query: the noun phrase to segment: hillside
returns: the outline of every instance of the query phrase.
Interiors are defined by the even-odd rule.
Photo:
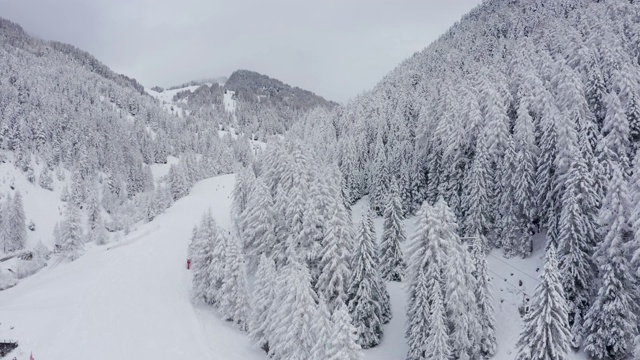
[[[151,95],[160,99],[168,107],[180,108],[198,116],[207,117],[225,118],[225,114],[232,112],[233,118],[226,117],[229,125],[244,133],[253,134],[255,138],[263,139],[269,135],[282,134],[291,128],[294,123],[311,111],[317,108],[321,108],[325,111],[331,111],[338,105],[334,102],[329,101],[309,91],[285,84],[278,80],[249,70],[236,70],[224,83],[213,81],[194,81],[159,92],[157,88],[149,91]],[[233,106],[229,106],[229,100],[233,100]]]
[[[232,172],[237,163],[249,161],[254,151],[248,139],[236,136],[225,136],[215,124],[224,122],[224,117],[177,116],[168,112],[133,79],[115,73],[89,54],[70,45],[36,39],[25,33],[19,25],[0,19],[0,127],[0,259],[6,260],[0,264],[0,288],[4,288],[3,282],[12,283],[38,270],[48,263],[38,257],[34,260],[31,255],[41,241],[41,253],[50,251],[76,258],[92,243],[118,239],[135,223],[151,218],[184,194],[194,182],[206,177]],[[156,164],[166,164],[170,156],[181,157],[168,177],[153,179],[151,168]]]

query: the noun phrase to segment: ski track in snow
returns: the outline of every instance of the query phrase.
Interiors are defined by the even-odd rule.
[[[189,194],[151,222],[140,226],[119,242],[89,248],[85,255],[72,263],[62,262],[55,266],[50,265],[34,275],[22,280],[16,287],[0,292],[0,338],[17,339],[21,346],[10,355],[27,360],[32,351],[36,359],[131,359],[191,359],[250,360],[269,359],[264,353],[251,344],[247,334],[228,322],[222,321],[212,308],[192,303],[190,295],[191,274],[186,270],[186,252],[192,229],[210,207],[218,225],[229,229],[231,197],[235,175],[225,175],[198,182]],[[522,280],[525,291],[531,296],[536,281],[511,268],[508,264],[537,277],[536,268],[541,268],[542,246],[540,236],[536,242],[536,252],[527,260],[503,259],[497,250],[489,258],[493,288],[499,353],[493,359],[510,360],[515,357],[514,347],[522,324],[517,309],[523,299],[517,281]],[[363,351],[365,360],[403,359],[408,349],[404,335],[406,323],[406,291],[404,283],[389,283],[388,288],[391,295],[393,318],[385,327],[382,343],[377,347]],[[353,221],[358,223],[367,202],[366,197],[353,207]],[[405,220],[408,237],[414,232],[413,218]],[[376,218],[374,222],[379,240],[382,230],[382,218]],[[569,359],[585,359],[582,353]]]

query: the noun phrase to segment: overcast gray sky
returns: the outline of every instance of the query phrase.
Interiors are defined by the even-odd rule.
[[[230,75],[234,70],[242,68],[259,72],[311,91],[332,100],[343,102],[372,87],[404,59],[424,48],[482,0],[475,0],[155,0],[0,0],[0,15],[20,24],[29,33],[38,37],[70,43],[89,52],[115,71],[134,77],[147,87],[155,85],[170,86],[196,79]]]

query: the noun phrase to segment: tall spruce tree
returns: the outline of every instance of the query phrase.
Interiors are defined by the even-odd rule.
[[[554,360],[566,360],[569,347],[570,334],[567,316],[568,309],[561,282],[556,253],[553,245],[548,248],[543,275],[532,299],[531,307],[524,319],[525,325],[517,344],[518,350],[517,360],[543,359]]]
[[[342,204],[335,202],[333,206],[332,216],[327,225],[327,233],[322,246],[322,257],[319,266],[321,272],[316,283],[317,290],[327,301],[334,310],[338,299],[344,303],[347,299],[347,288],[351,272],[350,265],[350,252],[352,248],[352,233],[350,225],[347,219],[347,212]]]
[[[374,236],[369,229],[370,214],[366,213],[363,217],[356,241],[358,245],[351,261],[351,281],[348,294],[348,308],[352,321],[358,332],[358,344],[365,349],[378,345],[382,337],[382,303],[383,299],[380,290],[385,285],[382,281],[377,268],[377,256]]]
[[[599,216],[599,221],[604,238],[595,252],[595,259],[601,279],[596,296],[585,318],[584,329],[586,334],[585,349],[591,357],[598,359],[620,358],[626,355],[631,349],[634,334],[637,330],[638,318],[638,304],[635,298],[636,291],[627,252],[629,244],[630,232],[628,221],[629,207],[628,186],[621,164],[613,162],[613,174]]]
[[[562,200],[562,208],[560,218],[558,240],[558,246],[559,267],[563,274],[562,281],[569,308],[569,323],[572,327],[572,347],[580,347],[582,340],[582,321],[589,307],[590,293],[590,288],[595,272],[595,268],[592,258],[597,234],[595,228],[596,195],[592,178],[580,151],[574,149],[574,159],[570,167]]]
[[[248,330],[249,326],[250,307],[247,280],[245,266],[244,257],[241,251],[239,242],[236,236],[232,236],[226,244],[224,257],[225,261],[224,267],[223,282],[221,289],[220,304],[220,311],[227,320],[237,323],[242,331]]]
[[[214,258],[214,245],[217,235],[217,230],[215,222],[209,211],[203,215],[199,226],[194,229],[191,242],[189,248],[189,255],[192,262],[192,295],[195,300],[211,305],[215,302],[215,297],[211,296],[212,280],[210,269],[213,262],[219,260]]]
[[[493,313],[493,300],[491,290],[489,285],[490,279],[488,272],[488,267],[484,247],[486,241],[482,239],[482,235],[476,234],[473,244],[472,258],[474,265],[474,269],[473,274],[476,279],[475,296],[478,314],[478,320],[480,324],[479,342],[480,354],[485,357],[490,357],[495,354],[497,346],[495,331],[495,319]]]
[[[275,244],[275,228],[274,230],[275,216],[273,210],[273,200],[266,184],[259,178],[255,183],[254,188],[249,197],[246,209],[243,216],[245,227],[242,238],[244,251],[246,252],[249,264],[251,270],[255,269],[262,254],[271,257]]]
[[[278,286],[282,291],[276,299],[277,310],[270,318],[272,328],[269,333],[269,354],[276,359],[286,359],[305,360],[311,357],[311,351],[315,344],[315,340],[312,325],[317,315],[316,301],[317,297],[312,287],[310,274],[307,266],[299,260],[292,254],[288,259],[288,263],[282,268]],[[294,244],[288,244],[290,248]]]
[[[270,312],[275,311],[275,306],[274,302],[276,295],[276,273],[275,264],[273,260],[262,253],[256,275],[256,279],[253,286],[252,303],[251,307],[252,311],[250,331],[250,335],[255,344],[268,353],[269,352],[268,333],[269,318]]]
[[[382,278],[387,281],[402,281],[406,265],[403,258],[402,250],[400,244],[404,242],[406,238],[406,234],[401,217],[401,203],[396,191],[395,186],[393,186],[388,198],[384,213],[384,218],[383,231],[380,248],[380,270]]]
[[[311,352],[312,355],[311,360],[325,360],[333,349],[331,349],[331,345],[329,342],[332,336],[334,336],[335,331],[328,305],[321,295],[318,300],[318,311],[317,318],[313,323],[312,328],[315,339],[315,343]]]
[[[66,206],[63,222],[61,228],[61,234],[59,246],[59,249],[63,256],[72,261],[77,259],[84,253],[84,244],[82,227],[79,210],[72,202],[68,202]]]
[[[332,315],[332,320],[334,329],[332,335],[329,339],[329,349],[326,359],[345,360],[358,360],[362,358],[360,347],[356,341],[358,336],[356,328],[352,324],[346,305],[338,298],[336,308]]]

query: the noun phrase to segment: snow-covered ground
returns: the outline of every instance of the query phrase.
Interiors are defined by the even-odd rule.
[[[235,95],[235,91],[227,90],[226,90],[224,94],[223,102],[226,111],[229,112],[235,113],[236,106],[236,102],[233,98],[234,93]]]
[[[151,222],[140,226],[119,242],[88,249],[84,256],[71,263],[54,263],[10,289],[0,292],[0,338],[17,339],[21,346],[10,355],[26,360],[32,351],[36,359],[136,359],[220,359],[265,360],[266,355],[251,344],[246,333],[219,319],[213,309],[193,305],[190,295],[190,274],[185,268],[186,252],[192,229],[206,210],[210,208],[218,224],[224,228],[230,228],[229,208],[235,175],[225,175],[198,182],[189,194]],[[504,260],[497,251],[490,255],[489,264],[493,278],[497,332],[499,344],[496,360],[512,360],[516,354],[512,352],[522,324],[517,308],[522,302],[522,291],[531,296],[536,283],[537,268],[541,268],[542,246],[538,238],[534,255],[527,260]],[[382,344],[364,352],[364,360],[383,360],[404,358],[408,349],[404,337],[406,318],[406,290],[402,283],[389,283],[394,318],[386,325]],[[353,219],[359,222],[366,198],[354,206]],[[406,221],[408,235],[413,232],[414,226],[412,219]],[[382,229],[382,219],[378,218],[375,223],[378,237]],[[158,167],[154,172],[157,177],[165,169]],[[569,359],[583,359],[580,355]]]

